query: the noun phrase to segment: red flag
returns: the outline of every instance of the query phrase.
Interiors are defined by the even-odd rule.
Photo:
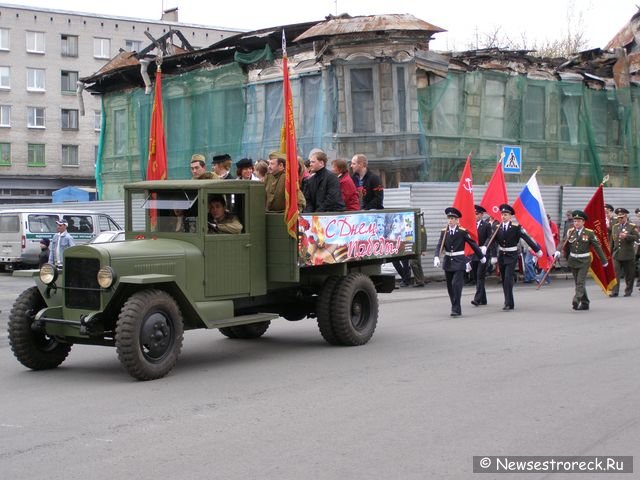
[[[154,98],[152,110],[149,139],[149,152],[146,177],[147,180],[163,180],[167,179],[167,159],[165,138],[163,124],[162,91],[160,66],[157,67]]]
[[[593,230],[601,245],[608,262],[607,268],[603,267],[602,263],[594,248],[591,248],[592,256],[593,257],[590,270],[594,278],[606,294],[617,282],[611,255],[610,246],[608,240],[608,233],[606,225],[603,186],[601,183],[600,185],[587,205],[583,210],[589,219],[585,223],[585,227]]]
[[[282,58],[283,78],[284,112],[283,124],[284,136],[284,152],[286,156],[285,185],[285,222],[289,235],[295,239],[297,238],[298,202],[298,192],[299,188],[298,171],[299,165],[297,155],[297,151],[294,120],[293,102],[288,69],[288,60],[286,50],[286,40],[284,31],[283,29],[282,40],[283,60]]]
[[[502,204],[508,204],[508,199],[502,166],[502,157],[496,165],[494,172],[485,192],[480,204],[494,220],[501,222],[501,213],[499,207]]]
[[[154,98],[152,110],[149,138],[149,150],[146,177],[147,180],[165,180],[167,177],[167,162],[166,147],[163,124],[162,92],[161,81],[161,72],[160,67],[158,64],[156,75]],[[157,210],[154,208],[150,210],[150,230],[153,231],[157,229]],[[152,200],[155,200],[157,194],[152,194]]]
[[[473,240],[478,241],[477,229],[475,215],[475,209],[473,195],[473,184],[470,164],[471,156],[471,152],[466,161],[453,204],[453,207],[457,208],[461,213],[460,225],[468,231]],[[474,253],[472,248],[467,244],[465,244],[465,255],[471,255]]]

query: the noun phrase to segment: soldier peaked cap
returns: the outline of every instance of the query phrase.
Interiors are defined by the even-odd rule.
[[[457,209],[453,207],[449,207],[445,209],[445,214],[449,217],[461,218],[462,217],[462,213]]]
[[[515,213],[515,211],[510,205],[506,204],[501,204],[499,207],[500,212],[503,213],[509,213],[512,215],[516,214]]]
[[[614,207],[610,204],[605,204],[605,209],[608,209],[612,211],[614,210]]]
[[[486,209],[479,205],[475,205],[475,212],[478,213],[486,213]]]
[[[231,158],[228,154],[224,153],[226,154],[217,155],[213,156],[213,160],[212,158],[214,164],[217,164],[225,162],[227,160],[231,160]]]
[[[572,212],[572,216],[575,220],[576,219],[588,220],[588,217],[585,212],[584,212],[580,210],[575,210]]]
[[[629,214],[629,211],[626,209],[622,207],[618,207],[620,208],[615,209],[615,214],[620,215],[625,214]]]
[[[202,161],[202,162],[206,162],[205,156],[201,154],[193,154],[191,158],[191,162]]]

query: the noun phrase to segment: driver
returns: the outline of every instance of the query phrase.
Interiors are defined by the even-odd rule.
[[[237,217],[226,210],[226,201],[223,195],[213,195],[209,198],[208,207],[209,211],[208,220],[208,233],[215,233],[238,234],[242,232],[243,226]]]

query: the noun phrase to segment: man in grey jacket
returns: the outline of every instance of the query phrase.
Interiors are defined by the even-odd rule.
[[[57,229],[57,233],[52,237],[50,248],[49,263],[58,267],[62,267],[63,263],[63,254],[65,249],[76,244],[75,243],[72,237],[67,231],[68,223],[66,219],[56,221]]]

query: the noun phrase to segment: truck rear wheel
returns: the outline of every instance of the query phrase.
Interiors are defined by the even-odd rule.
[[[268,329],[270,325],[270,321],[261,322],[230,327],[224,327],[219,329],[221,333],[229,338],[242,339],[252,339],[261,337]]]
[[[332,345],[338,345],[342,344],[338,340],[334,332],[332,321],[332,316],[331,307],[335,293],[342,278],[337,276],[332,276],[327,278],[316,301],[316,312],[319,331],[326,342]]]
[[[14,355],[24,366],[33,370],[40,370],[56,368],[65,360],[71,350],[72,344],[68,343],[62,343],[55,338],[49,336],[44,333],[31,328],[36,313],[47,306],[38,289],[35,285],[21,293],[16,300],[9,315],[8,330],[9,341]]]
[[[168,293],[158,290],[148,290],[134,293],[124,304],[119,315],[116,327],[115,343],[118,357],[131,376],[140,380],[151,380],[163,377],[175,366],[182,347],[183,337],[183,318],[177,303]]]
[[[350,273],[340,283],[333,296],[331,308],[332,317],[331,322],[335,337],[339,344],[349,346],[363,345],[369,341],[373,334],[377,325],[378,309],[378,299],[374,284],[368,276],[360,273]]]

